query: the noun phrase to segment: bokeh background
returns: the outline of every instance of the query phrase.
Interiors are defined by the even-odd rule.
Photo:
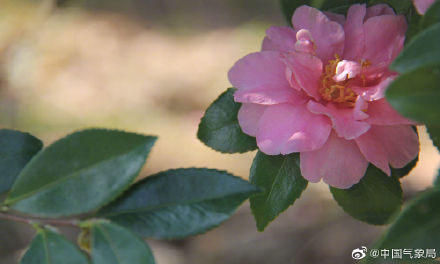
[[[258,51],[266,29],[271,25],[286,25],[276,0],[83,0],[52,0],[46,1],[0,0],[0,127],[27,131],[42,139],[46,145],[70,132],[87,127],[101,127],[121,129],[160,136],[141,175],[143,177],[162,170],[179,167],[208,167],[224,169],[247,179],[254,153],[228,155],[216,153],[197,140],[196,133],[199,121],[206,107],[223,91],[228,87],[227,72],[236,60],[251,52]],[[277,219],[262,233],[257,232],[248,203],[243,204],[231,219],[218,228],[205,234],[182,240],[172,241],[149,240],[158,264],[220,264],[353,263],[350,252],[355,248],[371,245],[381,234],[383,227],[371,226],[353,219],[345,214],[332,199],[326,184],[311,184],[298,201]],[[431,184],[440,162],[440,157],[423,128],[419,127],[422,149],[418,166],[403,181],[406,201]],[[25,225],[0,221],[0,264],[16,264],[33,234],[32,229]],[[77,230],[62,229],[72,241],[76,239]]]

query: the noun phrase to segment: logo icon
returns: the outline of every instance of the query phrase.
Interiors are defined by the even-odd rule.
[[[366,257],[367,248],[365,246],[361,246],[363,247],[355,249],[352,252],[352,258],[356,260],[358,260],[362,259]]]

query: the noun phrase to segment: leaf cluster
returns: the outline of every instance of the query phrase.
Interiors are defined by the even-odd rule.
[[[29,134],[3,128],[0,132],[0,192],[7,192],[7,197],[1,204],[2,210],[0,218],[25,222],[33,225],[38,232],[21,260],[21,264],[62,263],[82,264],[91,262],[97,264],[142,263],[149,264],[154,263],[153,254],[143,238],[181,238],[202,233],[217,226],[229,218],[240,204],[258,191],[257,187],[224,171],[200,168],[186,168],[169,170],[141,179],[135,183],[135,179],[143,167],[157,137],[115,130],[91,129],[75,132],[57,141],[45,148],[40,140]],[[78,239],[78,247],[65,239],[51,226],[66,225],[80,227],[82,232]]]

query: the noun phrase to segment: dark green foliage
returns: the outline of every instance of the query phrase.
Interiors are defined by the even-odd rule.
[[[188,169],[179,169],[166,171],[146,178],[136,184],[121,197],[98,212],[97,216],[106,218],[133,230],[144,237],[165,238],[179,238],[204,232],[217,226],[228,218],[242,202],[258,191],[256,187],[241,179],[233,176],[223,171],[204,169],[190,168]]]
[[[29,161],[43,146],[43,144],[40,140],[29,134],[18,131],[5,129],[1,129],[0,132],[0,194],[9,190],[19,174],[24,167]]]
[[[255,196],[250,199],[251,207],[253,213],[257,224],[258,230],[263,231],[266,226],[272,221],[282,212],[288,208],[301,194],[306,187],[308,182],[301,176],[301,172],[299,166],[299,155],[297,154],[272,156],[266,155],[262,152],[258,152],[252,164],[250,175],[250,182],[265,190],[263,193]]]
[[[440,203],[440,189],[436,188],[431,190],[426,191],[410,202],[404,209],[400,215],[396,220],[384,234],[374,248],[386,248],[390,249],[394,248],[427,249],[435,249],[438,255],[440,248],[440,210],[438,210],[438,206]],[[419,263],[429,263],[428,259],[422,258]],[[367,258],[364,263],[374,263],[374,260]]]
[[[130,185],[141,169],[157,137],[152,137],[112,130],[91,129],[74,133],[56,142],[39,153],[32,160],[23,170],[13,186],[5,203],[18,211],[41,216],[56,217],[83,213],[97,208],[109,202],[122,192]]]
[[[257,149],[255,138],[247,135],[243,133],[237,119],[237,115],[241,104],[234,102],[233,94],[235,90],[234,88],[230,88],[222,94],[209,106],[200,122],[197,136],[203,143],[215,150],[226,153],[241,153]]]
[[[105,221],[93,221],[91,224],[91,239],[92,243],[91,248],[91,255],[94,264],[126,264],[130,263],[137,264],[153,264],[155,263],[153,255],[148,245],[140,238],[131,233],[131,231],[112,223]]]
[[[440,91],[439,87],[440,79],[440,64],[437,65],[426,66],[399,76],[389,87],[387,91],[387,98],[391,105],[403,115],[414,120],[428,124],[440,124],[440,106],[439,102],[440,96]]]
[[[391,65],[391,69],[397,71],[401,73],[408,73],[413,71],[419,68],[425,67],[432,64],[440,63],[440,49],[438,48],[440,45],[440,22],[431,26],[422,32],[415,36],[413,40],[407,44],[403,50]]]
[[[330,189],[334,198],[343,209],[346,212],[355,218],[368,223],[378,225],[382,225],[388,223],[400,210],[402,202],[402,191],[398,177],[394,176],[388,176],[380,170],[371,164],[367,170],[366,174],[357,185],[356,184],[349,189],[338,189],[330,186]]]
[[[39,228],[35,237],[31,243],[29,248],[24,255],[20,263],[21,264],[54,264],[58,263],[67,264],[88,264],[89,262],[86,256],[74,245],[55,232]]]

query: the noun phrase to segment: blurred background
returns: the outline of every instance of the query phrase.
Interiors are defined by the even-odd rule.
[[[179,167],[208,167],[224,169],[247,179],[254,153],[235,155],[219,154],[200,143],[196,137],[198,123],[206,108],[218,95],[228,87],[227,72],[236,60],[251,52],[258,51],[266,29],[271,25],[286,25],[276,0],[184,0],[52,0],[48,1],[0,0],[0,127],[27,131],[42,139],[46,145],[70,132],[87,127],[116,128],[160,136],[141,175],[143,177],[162,170]],[[350,252],[355,248],[371,245],[381,234],[383,227],[371,226],[346,216],[333,200],[326,184],[311,184],[298,201],[277,219],[262,233],[257,232],[248,203],[243,204],[231,219],[218,228],[205,234],[182,240],[172,241],[149,240],[158,264],[200,264],[335,263],[353,263]],[[419,127],[422,149],[418,166],[402,181],[407,200],[431,184],[440,162],[440,157],[423,128]],[[0,264],[16,264],[33,234],[33,230],[25,225],[0,221]],[[63,229],[70,239],[76,240],[77,230]]]

